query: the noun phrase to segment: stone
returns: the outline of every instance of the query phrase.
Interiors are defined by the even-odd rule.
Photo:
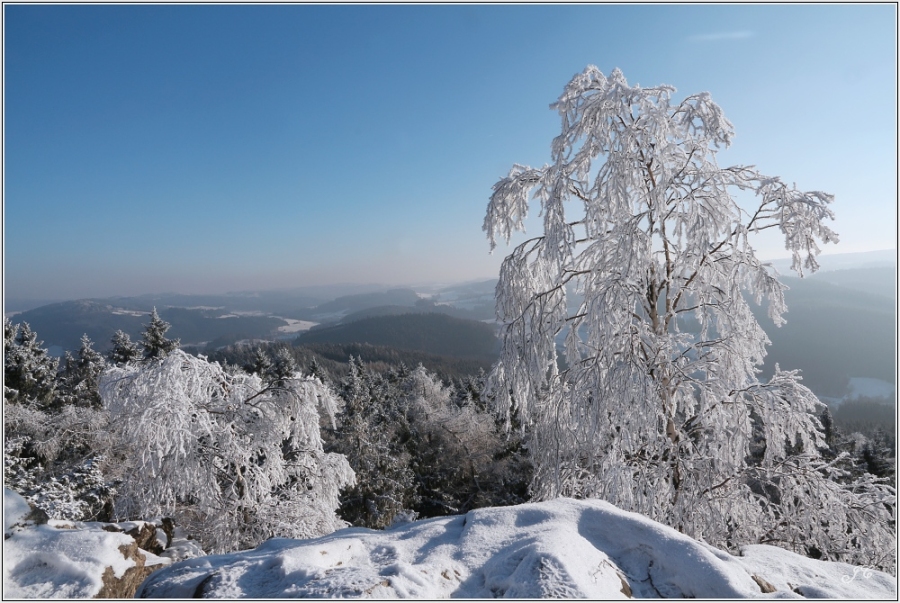
[[[764,579],[754,574],[751,574],[752,579],[759,585],[762,593],[771,593],[776,592],[777,589],[770,583]]]
[[[132,599],[138,587],[151,573],[165,566],[166,564],[147,565],[145,556],[136,543],[126,545],[119,546],[119,550],[125,558],[133,560],[136,565],[127,569],[121,577],[116,578],[111,567],[106,568],[102,577],[103,586],[99,592],[94,598],[101,599]]]

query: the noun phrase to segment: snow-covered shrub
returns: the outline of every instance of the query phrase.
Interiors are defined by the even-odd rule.
[[[4,483],[13,487],[29,502],[46,513],[49,518],[73,521],[92,521],[105,518],[109,503],[115,492],[114,487],[107,480],[100,468],[103,462],[102,457],[88,458],[78,465],[70,466],[57,473],[47,471],[32,457],[22,456],[23,439],[13,439],[6,442],[4,461]]]
[[[87,407],[64,406],[56,411],[42,410],[34,404],[7,404],[5,409],[4,470],[5,483],[19,492],[30,502],[45,512],[50,518],[83,521],[107,519],[111,499],[115,491],[115,485],[103,472],[104,460],[96,451],[106,446],[106,413]]]
[[[317,405],[321,405],[333,419],[334,409],[332,394],[320,381],[296,374],[268,387],[257,375],[229,374],[221,366],[173,349],[165,356],[136,364],[110,368],[101,379],[100,391],[105,408],[109,410],[113,447],[124,479],[115,508],[119,517],[171,516],[191,534],[196,534],[207,549],[216,552],[251,547],[272,536],[306,538],[325,534],[347,525],[335,516],[340,488],[354,483],[354,474],[343,456],[323,452]]]

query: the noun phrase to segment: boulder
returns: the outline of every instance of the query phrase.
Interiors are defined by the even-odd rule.
[[[150,574],[178,560],[203,555],[203,550],[168,518],[154,520],[115,523],[77,522],[48,519],[45,513],[8,488],[4,488],[4,560],[3,569],[4,597],[19,599],[74,598],[133,598],[137,589]]]
[[[143,521],[119,523],[107,523],[101,524],[101,529],[111,532],[122,532],[132,537],[139,548],[157,555],[163,552],[172,539],[169,535],[172,524],[171,520],[167,518],[156,522]],[[165,527],[167,521],[170,527],[168,532]]]
[[[149,574],[169,564],[163,563],[147,564],[147,557],[136,543],[120,546],[119,550],[125,558],[134,562],[134,566],[127,569],[121,577],[116,577],[112,567],[106,567],[102,576],[103,585],[99,593],[93,597],[101,600],[105,598],[118,599],[132,599],[137,589]]]

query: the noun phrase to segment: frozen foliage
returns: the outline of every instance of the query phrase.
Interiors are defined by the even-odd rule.
[[[198,535],[206,548],[217,552],[250,547],[271,536],[308,537],[329,533],[346,525],[335,516],[340,488],[353,483],[354,475],[343,456],[323,453],[317,406],[321,404],[333,417],[334,403],[331,392],[320,381],[295,374],[267,387],[258,375],[229,374],[217,364],[172,349],[166,356],[138,364],[108,369],[100,382],[101,397],[111,416],[111,428],[124,480],[116,508],[117,515],[127,517],[171,516],[190,533]]]
[[[733,127],[707,93],[692,95],[674,104],[672,87],[630,87],[618,69],[607,78],[593,65],[574,77],[553,107],[562,117],[562,132],[552,143],[552,163],[538,169],[517,165],[495,185],[483,224],[492,246],[523,228],[532,192],[543,215],[543,234],[519,244],[503,263],[496,293],[502,343],[501,356],[486,385],[504,413],[515,412],[529,431],[536,476],[532,487],[538,500],[564,496],[600,498],[665,523],[709,543],[730,548],[749,543],[776,543],[813,556],[893,568],[895,555],[894,492],[868,476],[844,484],[840,468],[821,459],[823,438],[816,414],[822,405],[794,372],[778,370],[767,383],[757,379],[769,340],[754,318],[747,300],[767,304],[769,316],[780,326],[785,309],[783,287],[773,269],[757,260],[749,236],[772,227],[781,231],[797,272],[816,270],[817,241],[836,242],[838,237],[822,223],[831,217],[831,194],[804,192],[746,166],[718,167],[716,153],[732,141]],[[735,197],[752,199],[749,212]],[[583,296],[581,304],[570,304],[573,293]]]
[[[461,516],[423,520],[380,532],[352,527],[315,540],[272,539],[251,551],[189,560],[158,571],[146,580],[136,595],[153,598],[369,598],[380,599],[411,598],[430,600],[450,597],[471,598],[577,598],[601,600],[637,598],[792,598],[809,597],[897,599],[896,581],[890,575],[840,563],[812,560],[768,545],[747,546],[736,557],[637,514],[625,512],[603,501],[558,500],[507,507],[478,509]],[[763,584],[770,585],[775,592],[764,593]]]
[[[64,519],[93,519],[103,515],[112,492],[102,473],[94,448],[103,441],[106,428],[106,414],[96,408],[99,402],[97,387],[104,362],[85,335],[77,358],[67,353],[63,370],[56,374],[56,361],[50,358],[27,324],[13,326],[8,320],[5,325],[5,390],[4,421],[4,479],[49,516]]]
[[[5,402],[32,402],[45,405],[52,403],[55,390],[58,361],[50,356],[28,324],[14,324],[6,317],[4,323],[4,398]]]
[[[83,463],[69,467],[56,476],[47,472],[30,458],[21,456],[21,451],[17,441],[6,441],[4,463],[4,483],[14,486],[26,500],[46,513],[49,517],[65,520],[85,520],[96,519],[106,508],[108,502],[113,493],[99,467],[102,462],[100,458],[87,459]]]
[[[530,470],[517,436],[508,434],[478,398],[479,383],[470,379],[453,389],[421,366],[411,371],[403,366],[381,373],[366,367],[357,359],[351,358],[349,375],[342,383],[343,408],[338,417],[338,428],[330,433],[329,445],[346,456],[357,477],[357,485],[342,492],[340,514],[344,519],[359,527],[382,528],[412,516],[427,517],[465,512],[473,508],[524,502]]]
[[[417,502],[415,476],[410,466],[410,456],[404,448],[404,440],[408,439],[408,420],[398,397],[388,381],[362,368],[360,361],[350,357],[350,374],[344,382],[341,394],[344,404],[339,417],[339,429],[336,433],[336,449],[345,455],[356,475],[356,484],[341,495],[340,515],[353,525],[377,528],[389,527],[398,516],[408,515],[413,504]]]
[[[470,396],[454,399],[453,392],[420,365],[403,380],[401,387],[411,429],[410,448],[417,463],[416,469],[422,501],[419,506],[430,515],[455,514],[479,507],[522,502],[523,487],[529,468],[519,457],[515,448],[518,441],[505,437],[502,426],[497,426],[493,414],[479,407]]]
[[[15,488],[30,502],[54,518],[72,520],[88,520],[106,517],[114,488],[102,471],[103,460],[95,451],[106,446],[107,415],[103,412],[89,407],[66,405],[54,411],[44,410],[32,403],[6,405],[4,412],[4,482]]]

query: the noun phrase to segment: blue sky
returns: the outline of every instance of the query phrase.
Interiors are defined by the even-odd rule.
[[[69,298],[161,292],[207,293],[347,282],[398,284],[459,281],[496,276],[506,247],[491,255],[481,225],[492,185],[515,163],[544,165],[560,120],[548,107],[573,75],[593,63],[606,73],[619,66],[631,84],[676,86],[676,97],[707,90],[736,127],[735,144],[720,156],[720,165],[747,163],[803,188],[833,192],[841,244],[824,252],[843,253],[896,247],[897,109],[895,6],[887,5],[757,5],[387,6],[238,5],[4,6],[4,295],[10,298]],[[770,241],[759,242],[762,257],[783,257]]]

